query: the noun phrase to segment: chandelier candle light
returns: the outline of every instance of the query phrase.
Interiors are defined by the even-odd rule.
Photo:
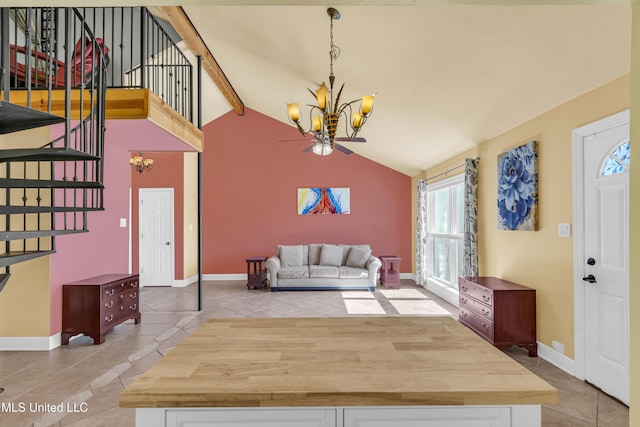
[[[320,155],[329,155],[333,150],[335,141],[367,142],[364,138],[356,138],[357,134],[365,123],[372,111],[375,94],[364,96],[360,99],[340,104],[340,97],[344,86],[344,82],[334,98],[334,85],[335,77],[333,71],[333,61],[338,58],[341,49],[333,43],[333,21],[340,18],[340,12],[334,8],[328,8],[327,13],[330,17],[330,64],[329,87],[323,82],[319,88],[314,92],[308,89],[316,99],[318,105],[311,105],[310,115],[311,127],[308,131],[303,129],[300,123],[300,109],[298,103],[287,103],[288,117],[303,135],[312,134],[316,142],[313,146],[313,153]],[[347,138],[336,138],[339,121],[343,114],[349,124],[345,126]],[[360,103],[359,109],[353,112],[352,105]],[[343,148],[343,151],[350,153],[351,151]]]
[[[153,159],[148,158],[144,158],[142,152],[138,152],[138,156],[132,156],[130,159],[130,165],[134,167],[140,174],[144,171],[147,171],[152,168],[153,163]]]

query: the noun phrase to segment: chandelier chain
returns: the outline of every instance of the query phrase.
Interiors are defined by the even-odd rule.
[[[334,18],[331,18],[330,23],[330,53],[329,51],[330,59],[330,76],[334,76],[333,69],[333,60],[338,58],[340,54],[340,48],[336,45],[334,44],[333,39],[333,24]]]

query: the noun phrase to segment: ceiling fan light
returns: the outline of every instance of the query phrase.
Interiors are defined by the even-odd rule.
[[[320,132],[322,128],[322,117],[320,116],[314,116],[312,119],[312,126],[313,132]]]
[[[368,115],[372,110],[375,95],[367,95],[362,97],[361,111],[364,116]]]
[[[325,84],[324,81],[321,86],[315,91],[318,104],[318,108],[323,111],[327,108],[329,93],[328,88]]]
[[[296,123],[299,121],[300,117],[300,111],[298,103],[288,103],[287,106],[288,115],[291,121],[295,122]]]
[[[328,155],[332,153],[333,149],[328,143],[316,142],[313,147],[312,150],[314,154],[321,155]]]

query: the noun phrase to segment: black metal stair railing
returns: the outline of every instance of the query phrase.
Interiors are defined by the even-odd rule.
[[[73,8],[1,8],[0,13],[0,66],[9,77],[2,82],[3,99],[0,103],[0,133],[10,133],[58,122],[63,123],[52,128],[52,134],[59,133],[49,144],[36,148],[22,148],[0,149],[0,243],[0,268],[4,268],[4,273],[0,273],[0,292],[9,278],[11,265],[55,252],[55,236],[87,232],[87,212],[103,209],[103,168],[105,108],[108,57],[102,41],[95,35],[81,12]],[[53,90],[64,91],[64,118],[51,115]],[[46,112],[35,110],[43,106],[32,103],[32,92],[46,90],[48,103]],[[18,105],[10,103],[12,90],[22,92],[27,105]],[[22,67],[17,59],[20,51],[33,53],[23,56]],[[72,100],[79,103],[79,109],[71,111]]]

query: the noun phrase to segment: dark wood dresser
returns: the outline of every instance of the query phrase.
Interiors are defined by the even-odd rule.
[[[95,345],[104,343],[106,334],[115,326],[129,319],[134,319],[136,324],[140,323],[141,317],[139,310],[139,275],[119,274],[106,274],[63,285],[62,314],[62,345],[67,344],[72,336],[82,333],[93,338]]]
[[[527,349],[531,357],[537,356],[536,321],[536,290],[495,277],[460,277],[459,282],[459,321],[467,326],[498,348],[503,349],[516,344]]]

